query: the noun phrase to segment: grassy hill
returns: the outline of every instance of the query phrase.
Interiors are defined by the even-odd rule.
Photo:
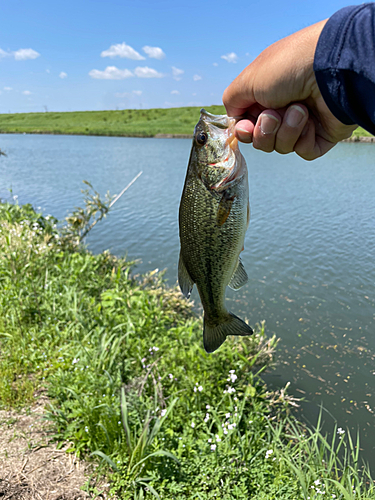
[[[182,108],[135,110],[101,111],[67,112],[0,114],[0,133],[41,133],[66,134],[121,136],[152,137],[159,134],[192,135],[195,125],[199,118],[200,107],[188,107]],[[210,112],[217,114],[224,114],[226,109],[222,106],[212,106],[205,108]]]
[[[0,133],[38,133],[61,134],[120,136],[153,137],[159,134],[186,135],[191,136],[199,117],[200,107],[186,107],[180,108],[160,109],[101,111],[59,112],[35,113],[0,114]],[[207,111],[216,114],[225,114],[225,106],[208,106]],[[352,135],[361,137],[372,135],[359,127]]]

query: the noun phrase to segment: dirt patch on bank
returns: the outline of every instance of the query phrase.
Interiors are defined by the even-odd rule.
[[[0,411],[0,500],[84,500],[90,498],[107,499],[109,487],[104,481],[94,484],[93,474],[95,466],[80,460],[72,453],[66,453],[69,443],[58,449],[56,444],[51,440],[52,434],[50,425],[43,417],[44,409],[48,403],[48,398],[42,393],[38,398],[37,402],[30,410],[17,413],[13,411]],[[86,484],[85,491],[81,490]],[[86,487],[90,483],[91,489]]]

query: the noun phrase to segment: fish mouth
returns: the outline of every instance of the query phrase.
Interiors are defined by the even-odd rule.
[[[238,119],[233,118],[226,115],[215,115],[210,113],[203,108],[200,110],[201,118],[208,126],[212,131],[212,127],[213,127],[223,130],[227,137],[225,142],[225,146],[229,146],[232,150],[232,151],[236,152],[238,148],[238,141],[235,135],[234,129]]]
[[[211,137],[218,135],[224,136],[223,147],[223,152],[222,159],[214,163],[210,163],[209,165],[217,168],[223,168],[229,171],[228,177],[212,188],[216,189],[222,186],[231,174],[235,164],[237,151],[239,150],[238,146],[238,142],[235,136],[234,129],[237,120],[226,115],[215,115],[208,112],[204,109],[201,109],[201,119],[209,129]]]

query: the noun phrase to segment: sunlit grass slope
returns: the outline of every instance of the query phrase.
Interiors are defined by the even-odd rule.
[[[200,107],[184,107],[182,108],[134,110],[100,111],[62,112],[32,113],[0,114],[0,133],[37,133],[118,136],[152,137],[159,134],[186,135],[192,135],[194,127],[198,120]],[[210,112],[216,114],[222,114],[226,112],[224,106],[207,106],[206,109]],[[366,131],[360,127],[353,133],[353,137],[372,136]]]
[[[186,107],[183,108],[132,110],[69,112],[27,113],[11,114],[0,114],[0,132],[21,133],[81,134],[88,135],[123,136],[150,137],[160,134],[192,135],[195,125],[199,118],[200,107]],[[226,109],[222,106],[210,106],[205,108],[210,112],[216,114],[224,114]]]

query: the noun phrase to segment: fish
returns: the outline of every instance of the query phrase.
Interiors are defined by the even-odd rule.
[[[238,142],[234,134],[235,119],[224,115],[215,115],[201,109],[200,118],[195,128],[191,151],[184,185],[179,208],[179,225],[180,251],[178,267],[178,281],[182,294],[188,299],[195,283],[197,287],[204,311],[203,326],[203,342],[206,352],[211,353],[220,347],[228,335],[248,336],[253,333],[253,328],[225,308],[225,291],[227,286],[237,291],[248,281],[248,276],[239,255],[244,248],[245,234],[249,224],[250,216],[248,174],[246,162],[238,147]]]

